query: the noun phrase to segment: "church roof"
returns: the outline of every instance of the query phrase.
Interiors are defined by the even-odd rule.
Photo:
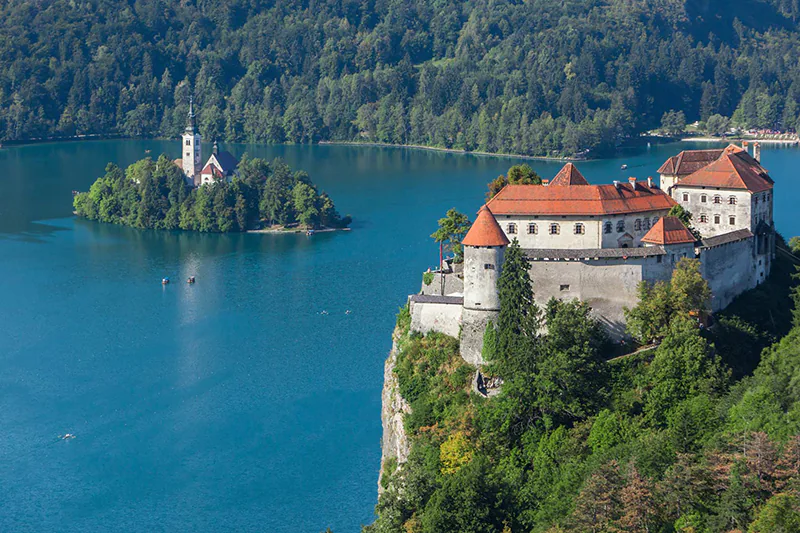
[[[627,214],[671,209],[677,203],[661,190],[644,182],[630,182],[605,185],[563,186],[522,185],[507,185],[486,204],[494,215],[598,215]]]
[[[220,166],[222,171],[227,174],[234,171],[238,165],[238,160],[230,152],[222,151],[217,153],[213,154]]]
[[[182,158],[178,158],[178,159],[173,160],[173,163],[179,167],[182,168],[183,164],[183,162]]]
[[[712,163],[684,178],[679,182],[679,186],[697,186],[730,189],[743,189],[752,192],[759,192],[772,189],[774,182],[769,176],[767,171],[743,148],[733,145],[729,145],[718,159]]]
[[[658,170],[659,174],[683,177],[697,171],[715,161],[721,156],[724,151],[723,149],[708,149],[706,150],[686,150],[679,153],[678,155],[670,157]]]
[[[465,237],[462,241],[462,244],[468,246],[504,246],[509,244],[509,240],[503,232],[489,208],[484,205],[479,211],[476,219]]]
[[[697,240],[678,217],[666,216],[659,219],[640,241],[650,244],[663,245],[693,243]]]
[[[567,163],[549,183],[549,186],[560,186],[583,185],[590,185],[584,177],[579,171],[575,165],[571,163]]]

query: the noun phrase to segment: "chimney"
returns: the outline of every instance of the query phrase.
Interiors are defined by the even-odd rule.
[[[613,183],[616,189],[619,189],[620,183],[618,180],[614,180]]]
[[[753,147],[753,157],[756,161],[760,163],[761,153],[761,147],[759,142],[754,142]]]
[[[637,178],[635,177],[629,177],[628,180],[631,186],[634,191],[636,190],[636,186]]]
[[[648,188],[653,188],[653,180],[652,176],[648,176],[647,180],[647,184]]]
[[[543,179],[542,181],[542,185],[546,185],[545,186],[549,185],[550,180],[548,179]]]

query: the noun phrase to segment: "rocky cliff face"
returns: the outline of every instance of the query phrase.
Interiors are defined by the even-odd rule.
[[[397,342],[394,338],[392,349],[385,363],[384,380],[382,395],[382,410],[381,415],[383,431],[382,441],[381,478],[388,460],[395,459],[398,467],[407,461],[409,450],[409,445],[403,423],[404,414],[411,412],[408,402],[400,394],[396,376],[393,371],[396,363],[397,355]],[[379,477],[378,489],[380,494],[382,489]]]

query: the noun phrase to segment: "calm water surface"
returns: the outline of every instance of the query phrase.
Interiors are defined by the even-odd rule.
[[[313,236],[215,235],[143,231],[73,219],[70,190],[86,190],[110,160],[125,165],[142,157],[146,149],[178,156],[178,142],[142,141],[103,141],[4,148],[0,152],[0,469],[0,531],[214,531],[317,532],[329,526],[337,533],[354,532],[373,519],[380,451],[380,396],[383,368],[397,307],[420,285],[420,272],[435,263],[438,250],[429,238],[438,217],[451,206],[473,214],[480,206],[486,183],[517,161],[411,150],[330,146],[301,147],[227,146],[234,154],[285,158],[293,167],[306,169],[319,186],[331,194],[341,212],[354,215],[353,232]],[[778,229],[788,236],[800,233],[795,205],[800,195],[797,173],[800,151],[766,147],[762,159],[777,182],[776,215]],[[653,175],[666,157],[692,145],[674,144],[632,151],[619,159],[578,165],[592,183]],[[554,163],[532,164],[544,177],[552,177],[561,165]],[[164,275],[178,281],[166,288],[159,283]],[[182,282],[189,274],[198,276],[194,287]],[[66,431],[78,435],[71,441],[57,440]]]

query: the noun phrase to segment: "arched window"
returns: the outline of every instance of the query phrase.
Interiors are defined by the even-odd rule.
[[[617,222],[617,224],[616,229],[617,233],[623,233],[625,230],[625,224],[624,220],[621,220]]]
[[[537,224],[535,223],[529,223],[528,226],[528,234],[537,234],[538,232]]]
[[[645,230],[649,230],[651,226],[650,220],[649,218],[645,218],[644,220],[643,218],[643,225]]]
[[[608,234],[612,233],[613,229],[613,225],[610,221],[606,221],[604,225],[604,233],[607,234]]]
[[[515,223],[509,223],[507,227],[508,227],[508,233],[511,234],[516,234],[517,232],[517,227]]]
[[[559,235],[560,233],[560,229],[559,224],[553,222],[550,226],[550,234],[553,235]]]
[[[707,195],[703,194],[701,196],[701,203],[707,203]]]
[[[641,219],[636,219],[634,223],[634,230],[637,231],[641,231],[642,227],[642,223]]]
[[[715,195],[713,198],[713,203],[717,204],[721,204],[722,200],[722,197],[719,195]]]
[[[576,223],[574,227],[574,233],[577,235],[581,235],[585,233],[585,228],[583,224],[581,223]]]
[[[708,222],[708,218],[706,214],[701,214],[699,218],[699,221],[702,223],[706,223]]]
[[[729,205],[736,205],[737,203],[737,198],[734,196],[730,196],[729,199]]]

